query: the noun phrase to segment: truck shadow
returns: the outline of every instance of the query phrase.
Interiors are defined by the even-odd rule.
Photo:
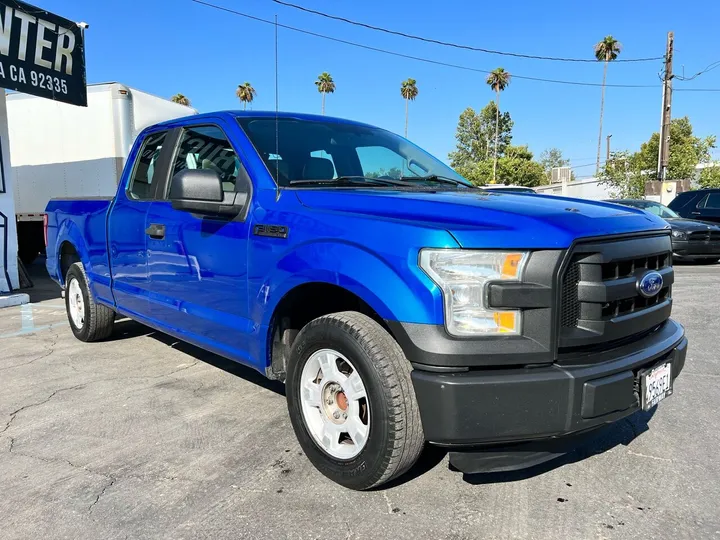
[[[599,429],[595,435],[572,451],[557,458],[538,465],[519,470],[504,472],[493,472],[473,474],[463,474],[463,480],[467,483],[473,485],[479,485],[516,482],[536,477],[566,465],[581,461],[590,457],[604,453],[620,445],[627,446],[636,438],[649,429],[648,422],[655,415],[656,407],[648,411],[639,411],[619,421],[604,428]],[[401,485],[423,475],[443,462],[448,452],[443,448],[427,445],[416,465],[409,471],[400,477],[387,484],[382,485],[378,489],[383,490]],[[455,471],[449,464],[448,469]]]
[[[233,361],[202,349],[129,319],[121,319],[116,321],[113,333],[106,341],[114,341],[128,339],[135,337],[145,336],[150,337],[166,345],[182,352],[198,360],[211,365],[228,373],[281,395],[285,396],[285,387],[281,382],[269,380],[257,371]]]
[[[639,411],[604,428],[599,429],[596,435],[572,451],[557,458],[535,466],[520,470],[505,472],[497,472],[474,474],[463,474],[464,482],[474,485],[515,482],[535,477],[569,464],[575,463],[606,452],[620,445],[627,446],[640,435],[649,430],[648,422],[655,415],[656,407],[648,411]]]
[[[463,474],[463,479],[467,484],[476,485],[517,482],[538,476],[566,465],[571,464],[608,451],[620,445],[627,446],[636,438],[649,429],[648,423],[655,413],[656,407],[648,411],[639,411],[617,422],[599,430],[594,436],[572,451],[553,460],[529,468],[507,472],[494,472],[474,474]],[[144,336],[149,337],[235,376],[284,396],[286,391],[283,383],[266,379],[263,375],[250,368],[233,361],[199,348],[129,319],[121,319],[116,322],[113,334],[107,341],[114,341]],[[444,448],[426,445],[421,457],[412,469],[398,478],[379,487],[380,491],[401,485],[421,476],[438,466],[445,458],[448,452]]]

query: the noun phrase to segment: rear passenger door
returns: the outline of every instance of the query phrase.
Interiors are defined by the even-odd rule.
[[[705,197],[701,199],[696,208],[692,213],[695,218],[700,219],[704,221],[708,221],[720,223],[720,191],[708,193]]]
[[[146,218],[146,228],[157,232],[148,237],[148,256],[150,299],[150,308],[153,319],[169,332],[216,352],[243,361],[247,361],[248,337],[252,325],[248,317],[247,278],[247,251],[249,226],[242,216],[232,218],[208,217],[173,209],[171,203],[164,197],[152,203]],[[205,120],[203,124],[184,127],[178,130],[176,148],[173,155],[166,194],[170,192],[173,176],[185,169],[212,169],[220,175],[224,192],[235,192],[237,182],[242,181],[246,185],[250,181],[238,152],[231,143],[221,119]]]
[[[134,318],[143,319],[149,316],[149,305],[147,300],[149,283],[147,268],[145,218],[148,211],[164,182],[170,157],[170,150],[168,146],[170,135],[168,131],[164,130],[146,134],[134,153],[129,156],[127,166],[132,167],[128,180],[119,188],[108,218],[108,245],[114,298],[119,311]]]

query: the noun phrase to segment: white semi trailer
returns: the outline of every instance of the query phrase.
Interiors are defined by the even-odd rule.
[[[14,180],[14,195],[18,236],[18,252],[24,263],[29,264],[44,248],[43,213],[49,199],[58,197],[113,196],[130,148],[137,134],[146,127],[162,121],[198,113],[193,109],[118,83],[88,85],[88,107],[79,107],[20,93],[7,95],[10,155]]]

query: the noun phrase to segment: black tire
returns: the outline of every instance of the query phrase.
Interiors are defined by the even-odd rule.
[[[289,361],[286,383],[286,392],[290,418],[297,438],[306,455],[320,472],[335,482],[351,489],[364,490],[376,487],[401,475],[415,464],[424,446],[424,435],[418,406],[410,375],[411,367],[397,343],[377,322],[358,312],[341,312],[317,318],[306,325],[296,337]],[[306,425],[300,402],[300,389],[303,367],[313,353],[324,348],[331,348],[344,355],[351,361],[361,376],[366,389],[371,418],[367,441],[358,455],[350,460],[339,460],[329,455],[315,442]]]
[[[115,312],[106,306],[96,303],[89,288],[87,278],[82,263],[77,262],[71,265],[66,275],[65,286],[66,284],[65,299],[66,310],[70,327],[75,337],[84,342],[90,342],[104,339],[111,335],[115,318]],[[84,320],[80,328],[75,324],[70,314],[70,285],[73,280],[77,281],[83,300],[84,312]]]
[[[707,264],[709,265],[718,263],[720,260],[720,258],[708,258],[704,259],[701,259],[697,262],[700,262],[702,264]]]

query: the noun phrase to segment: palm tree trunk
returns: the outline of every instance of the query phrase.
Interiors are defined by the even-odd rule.
[[[598,145],[597,149],[596,170],[596,177],[599,175],[600,167],[601,145],[602,139],[602,130],[604,107],[604,102],[606,79],[607,71],[609,62],[605,61],[604,67],[603,78],[601,93],[601,100],[600,119],[599,126]]]
[[[243,111],[247,110],[246,109],[247,103],[247,101],[243,101]]]
[[[405,138],[407,138],[408,134],[408,108],[409,100],[410,99],[406,98],[405,113]]]
[[[496,92],[497,96],[496,103],[496,127],[495,140],[494,151],[493,174],[493,184],[497,183],[496,173],[497,169],[498,151],[499,127],[499,109],[500,93],[499,88]]]
[[[322,115],[325,115],[325,92],[322,92]]]

